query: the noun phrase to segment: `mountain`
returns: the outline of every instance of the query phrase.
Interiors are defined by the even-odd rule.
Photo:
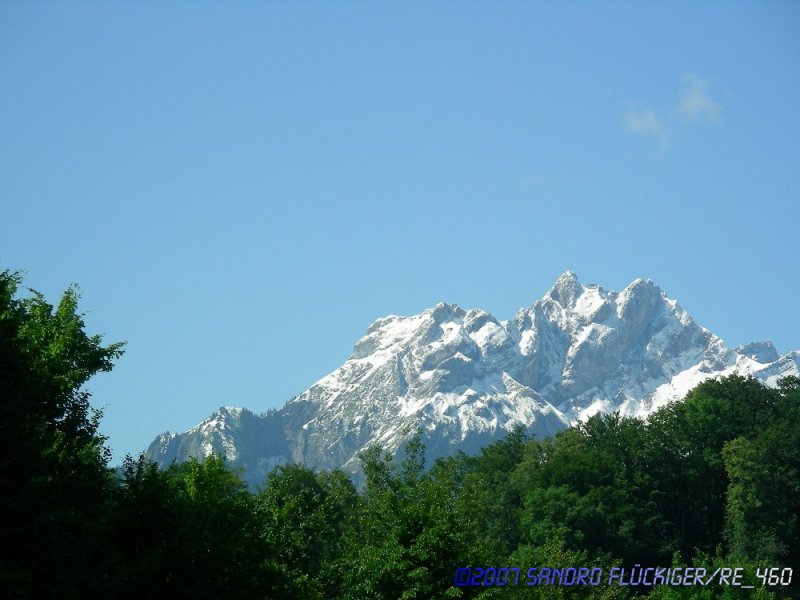
[[[800,374],[800,351],[779,355],[771,342],[758,342],[730,349],[720,338],[698,324],[651,280],[637,279],[620,292],[582,284],[574,272],[565,272],[541,300],[518,312],[512,320],[501,321],[485,311],[442,303],[415,316],[389,316],[376,320],[356,344],[349,360],[281,408],[259,416],[243,408],[224,407],[184,434],[165,433],[153,441],[145,454],[162,465],[224,452],[254,486],[276,465],[292,460],[317,469],[340,468],[357,475],[359,453],[374,443],[395,454],[419,427],[422,429],[429,460],[459,451],[474,452],[519,426],[541,438],[597,413],[618,411],[627,416],[644,417],[662,406],[682,398],[687,391],[705,379],[732,374],[751,375],[773,386],[781,376]]]

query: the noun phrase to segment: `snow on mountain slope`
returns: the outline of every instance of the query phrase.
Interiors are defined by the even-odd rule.
[[[353,473],[358,471],[358,453],[374,443],[396,453],[417,428],[422,428],[430,459],[460,450],[474,452],[520,425],[537,437],[546,436],[598,412],[620,411],[623,415],[643,417],[662,406],[682,398],[687,391],[705,379],[735,373],[751,375],[773,385],[781,376],[800,374],[800,352],[779,356],[770,342],[758,342],[730,350],[721,339],[699,325],[676,303],[650,280],[637,279],[619,293],[583,283],[570,270],[562,275],[544,297],[505,322],[486,312],[443,303],[412,317],[390,316],[376,320],[356,344],[350,359],[279,410],[259,417],[245,410],[225,408],[183,435],[163,434],[151,444],[147,455],[161,463],[222,452],[243,469],[250,483],[258,483],[273,465],[292,460],[317,468],[342,468]]]

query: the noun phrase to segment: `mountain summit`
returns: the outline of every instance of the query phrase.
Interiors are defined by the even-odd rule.
[[[800,351],[779,355],[770,342],[757,342],[731,349],[718,337],[702,327],[650,280],[637,278],[620,293],[581,283],[574,272],[566,271],[542,298],[509,320],[500,321],[486,311],[442,303],[415,316],[389,316],[376,320],[356,344],[349,360],[278,410],[258,416],[244,409],[224,408],[184,434],[163,433],[148,447],[147,456],[163,465],[213,453],[226,454],[234,464],[243,467],[247,481],[257,485],[274,465],[292,461],[318,469],[342,468],[351,473],[359,472],[358,453],[375,443],[394,453],[420,427],[431,459],[458,451],[474,452],[519,426],[539,437],[547,436],[597,413],[618,411],[627,416],[644,417],[660,407],[682,398],[687,391],[705,379],[735,373],[754,376],[772,386],[782,376],[800,374]]]

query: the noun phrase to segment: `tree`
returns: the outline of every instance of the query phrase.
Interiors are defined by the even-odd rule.
[[[0,543],[4,554],[0,571],[0,587],[20,596],[83,596],[101,585],[104,560],[101,513],[108,498],[111,476],[107,466],[110,454],[104,446],[105,438],[98,433],[99,412],[89,406],[90,394],[82,387],[94,374],[112,369],[112,361],[122,355],[122,342],[104,346],[100,335],[87,336],[82,315],[77,310],[79,296],[76,287],[68,288],[55,308],[34,290],[28,297],[18,298],[21,275],[4,270],[0,274],[0,488],[0,509],[4,515]]]
[[[750,560],[759,560],[775,564],[785,564],[796,568],[800,559],[800,528],[797,523],[800,510],[800,405],[797,387],[800,382],[797,378],[788,378],[781,381],[777,390],[779,418],[752,438],[739,437],[725,444],[722,453],[729,481],[727,493],[725,536],[733,555]]]
[[[396,464],[389,454],[376,447],[369,448],[360,456],[366,480],[357,522],[350,532],[346,558],[341,563],[345,579],[344,594],[337,596],[347,600],[392,598],[413,599],[433,599],[447,597],[460,592],[452,587],[453,567],[466,556],[467,548],[461,534],[463,528],[458,519],[452,481],[443,467],[436,469],[436,477],[424,472],[424,444],[421,439],[422,433],[419,429],[405,447],[403,460]]]
[[[673,404],[659,410],[648,419],[644,453],[650,472],[658,486],[657,504],[665,523],[673,525],[664,531],[674,531],[674,539],[667,545],[679,550],[685,556],[691,556],[696,547],[710,553],[722,541],[725,518],[725,502],[729,482],[722,453],[725,443],[740,437],[751,438],[780,418],[779,393],[754,379],[732,375],[718,380],[707,380],[690,391],[683,402]]]
[[[357,500],[356,490],[343,471],[317,473],[301,465],[290,464],[277,467],[268,474],[265,487],[255,499],[255,508],[261,539],[272,558],[280,562],[286,573],[285,578],[296,583],[298,598],[317,598],[340,591],[342,572],[333,564],[342,552],[342,537],[345,530],[352,526]],[[282,597],[290,597],[285,592]]]

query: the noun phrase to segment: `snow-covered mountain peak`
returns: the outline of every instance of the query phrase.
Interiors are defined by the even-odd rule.
[[[209,417],[193,428],[199,430],[219,430],[224,429],[230,423],[241,417],[242,413],[245,409],[237,407],[227,406],[222,406]]]
[[[459,319],[463,318],[466,313],[459,305],[444,302],[440,302],[434,307],[423,312],[430,314],[436,322],[441,322],[446,320]]]
[[[610,312],[610,306],[613,300],[603,289],[595,285],[587,285],[583,287],[582,292],[575,300],[571,308],[574,318],[583,323],[598,322],[606,319]]]
[[[577,274],[574,271],[568,270],[561,275],[546,294],[545,299],[549,298],[556,302],[564,308],[569,308],[573,306],[577,298],[583,293],[584,289],[578,278]]]
[[[657,317],[660,313],[671,312],[678,307],[675,303],[671,303],[664,292],[650,279],[639,278],[635,280],[617,295],[615,300],[617,317],[621,319],[632,319],[640,323]]]
[[[460,450],[472,452],[521,424],[533,435],[545,436],[598,412],[618,411],[629,416],[644,417],[660,407],[683,397],[687,391],[705,379],[734,373],[752,375],[773,386],[783,376],[800,374],[800,351],[779,356],[771,342],[759,342],[730,349],[723,340],[699,325],[651,280],[638,278],[618,293],[593,284],[582,284],[575,273],[567,270],[540,300],[505,322],[484,311],[442,302],[414,316],[387,316],[374,321],[356,343],[351,358],[277,411],[260,417],[243,409],[224,407],[185,434],[163,434],[152,443],[147,455],[165,465],[171,460],[224,452],[237,464],[244,466],[251,481],[258,482],[274,465],[293,460],[316,468],[342,467],[356,473],[359,452],[376,443],[394,453],[421,426],[431,459]]]
[[[378,319],[371,324],[367,331],[366,335],[356,342],[350,360],[367,358],[378,353],[384,353],[393,351],[410,343],[415,336],[419,336],[421,329],[430,324],[431,320],[430,313],[426,311],[418,315],[407,317],[393,315]]]

